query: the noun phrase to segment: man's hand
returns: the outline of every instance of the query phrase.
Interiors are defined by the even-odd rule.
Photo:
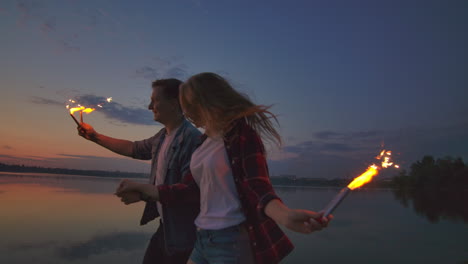
[[[142,199],[141,197],[146,197],[142,200],[146,201],[159,201],[159,194],[158,190],[155,185],[150,184],[146,184],[140,183],[126,179],[125,179],[123,180],[122,180],[117,189],[115,193],[118,197],[123,197],[125,193],[130,192],[137,192],[141,194],[140,198],[141,201]]]
[[[129,192],[121,193],[120,195],[116,195],[121,198],[121,201],[127,205],[130,204],[135,203],[141,201],[140,194],[140,193],[135,191],[131,191]]]
[[[125,179],[121,181],[115,193],[117,196],[121,197],[124,193],[131,192],[141,192],[140,188],[141,184],[134,181],[128,180],[129,179]]]
[[[92,141],[96,141],[97,135],[97,133],[92,126],[86,123],[80,123],[80,126],[77,127],[78,133],[78,134],[84,138]]]

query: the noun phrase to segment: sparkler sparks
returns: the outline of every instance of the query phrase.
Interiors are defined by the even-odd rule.
[[[80,112],[80,120],[82,124],[83,122],[83,113],[89,114],[95,110],[97,110],[95,108],[91,107],[86,107],[79,104],[74,100],[73,99],[69,99],[68,102],[70,103],[66,105],[66,108],[69,109],[70,115],[77,124],[78,126],[82,125],[78,121],[74,116],[74,113],[78,111]],[[106,102],[102,102],[96,105],[98,107],[102,108],[104,103],[109,103],[112,101],[112,97],[108,97],[107,99],[106,97]],[[71,107],[71,104],[75,105],[73,106],[75,107]]]
[[[380,154],[375,159],[382,160],[380,165],[373,164],[362,174],[357,177],[346,187],[341,190],[327,205],[324,209],[324,215],[325,217],[331,214],[346,196],[350,191],[360,187],[371,181],[373,177],[377,175],[380,169],[392,167],[399,168],[399,165],[394,164],[391,160],[392,151],[382,150]]]

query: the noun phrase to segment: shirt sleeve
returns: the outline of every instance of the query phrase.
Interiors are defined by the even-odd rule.
[[[270,180],[268,167],[265,154],[264,146],[262,141],[258,134],[253,129],[249,129],[241,140],[241,144],[243,145],[243,166],[245,178],[248,182],[247,186],[250,198],[249,200],[256,203],[255,205],[257,216],[260,220],[267,217],[264,211],[267,204],[272,200],[277,199],[281,200],[274,190]]]
[[[157,135],[154,136],[140,141],[137,141],[133,142],[133,149],[132,158],[136,159],[145,160],[150,160],[152,157],[152,151],[153,145],[157,137]]]
[[[189,171],[183,178],[181,183],[174,184],[168,185],[158,185],[157,187],[159,194],[159,202],[166,206],[175,206],[183,204],[188,204],[199,203],[200,199],[200,192],[199,188],[194,179],[191,173]]]

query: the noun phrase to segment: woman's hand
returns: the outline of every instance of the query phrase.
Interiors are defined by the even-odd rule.
[[[309,233],[320,230],[328,226],[328,222],[333,219],[333,216],[323,217],[323,213],[321,211],[320,213],[306,210],[298,209],[290,209],[279,200],[278,199],[274,199],[267,204],[265,208],[265,214],[270,217],[276,222],[284,226],[293,231],[303,233]]]
[[[330,222],[333,218],[332,214],[327,217],[323,217],[323,213],[320,213],[306,210],[298,209],[287,209],[286,217],[283,224],[284,226],[293,231],[306,234],[321,230],[328,226],[329,220]]]

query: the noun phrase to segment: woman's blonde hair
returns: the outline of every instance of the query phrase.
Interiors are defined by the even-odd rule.
[[[271,106],[259,105],[254,104],[247,96],[237,91],[231,86],[227,80],[215,73],[206,72],[195,75],[188,79],[185,83],[181,85],[181,94],[180,99],[183,105],[192,111],[197,113],[202,120],[203,118],[205,125],[205,129],[211,129],[214,131],[220,131],[227,132],[231,127],[233,121],[240,118],[245,118],[248,124],[264,139],[281,145],[282,140],[279,134],[273,125],[272,120],[273,118],[278,125],[277,117],[268,110]],[[190,102],[186,96],[190,93]]]

